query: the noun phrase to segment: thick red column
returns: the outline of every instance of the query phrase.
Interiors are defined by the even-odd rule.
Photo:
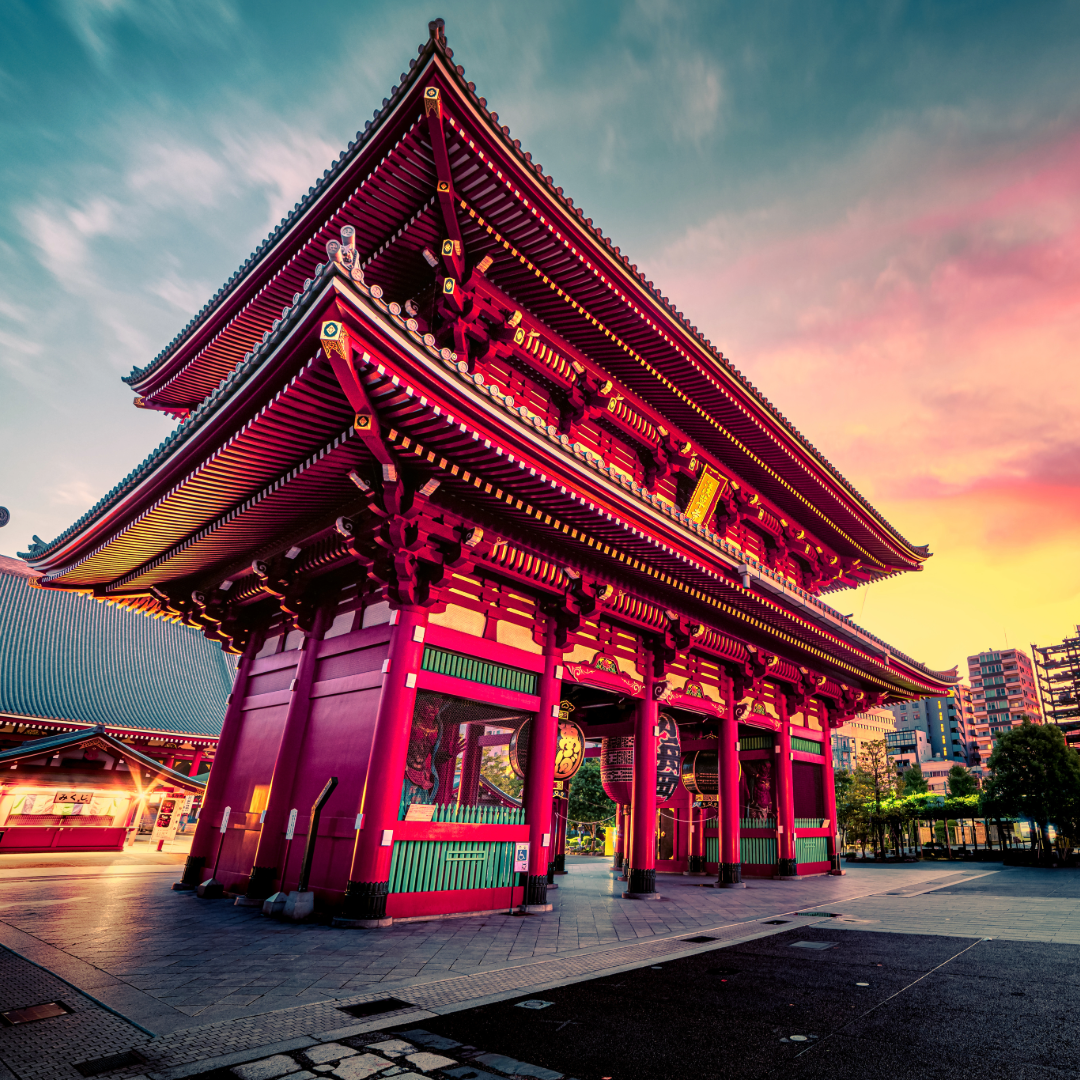
[[[790,725],[785,709],[781,703],[783,720],[774,746],[778,752],[773,754],[776,761],[778,867],[778,876],[784,878],[797,876],[797,865],[794,838],[794,819],[791,736]]]
[[[227,790],[243,720],[243,710],[249,673],[255,654],[261,648],[263,635],[252,634],[247,647],[243,653],[229,698],[196,829],[181,881],[173,886],[177,889],[195,888],[202,882],[204,866],[216,855],[221,817],[226,804]]]
[[[831,865],[830,874],[838,876],[844,875],[837,843],[838,833],[834,765],[832,750],[832,730],[826,715],[824,722],[824,760],[825,816],[828,820],[829,835],[828,840],[828,849]]]
[[[539,707],[531,723],[523,800],[529,832],[530,852],[528,878],[525,894],[525,910],[551,910],[547,898],[548,863],[552,850],[552,806],[561,691],[561,672],[562,648],[556,644],[556,621],[549,618],[546,630],[544,652],[544,669],[539,688]]]
[[[705,815],[702,808],[698,808],[691,802],[689,813],[688,874],[700,874],[705,872],[704,838]]]
[[[422,661],[428,610],[422,607],[401,607],[392,613],[393,627],[360,808],[363,818],[357,837],[341,915],[334,925],[359,926],[387,925],[386,908],[394,833],[398,819],[403,781],[416,697],[416,684]]]
[[[305,636],[298,661],[285,720],[274,765],[269,796],[245,896],[237,899],[237,904],[244,907],[244,900],[261,902],[274,892],[286,823],[292,806],[295,779],[299,766],[310,713],[312,688],[318,663],[318,647],[328,622],[328,610],[323,608],[317,611],[312,629]]]
[[[657,727],[659,708],[654,696],[655,678],[650,656],[644,682],[644,699],[638,703],[635,724],[632,840],[625,898],[646,899],[657,899],[655,866],[656,838]]]
[[[725,680],[728,684],[725,690],[725,710],[719,724],[719,744],[718,753],[720,863],[717,884],[722,887],[742,887],[740,843],[738,724],[735,718],[735,704],[733,690],[729,681]]]

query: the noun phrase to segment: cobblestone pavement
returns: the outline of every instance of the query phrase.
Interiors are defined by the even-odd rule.
[[[158,1034],[308,1002],[336,999],[509,966],[748,921],[799,908],[830,906],[869,892],[955,877],[956,866],[861,867],[841,878],[820,877],[798,881],[753,881],[743,890],[702,889],[703,878],[662,877],[663,901],[654,903],[621,900],[622,882],[614,881],[605,861],[580,859],[553,894],[554,910],[548,915],[524,918],[495,915],[397,924],[388,930],[361,931],[269,921],[257,909],[236,907],[227,901],[202,901],[189,892],[171,892],[172,874],[158,872],[86,874],[17,879],[13,870],[0,885],[0,942],[51,970]]]

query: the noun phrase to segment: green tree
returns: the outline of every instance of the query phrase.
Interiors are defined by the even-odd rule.
[[[952,766],[947,776],[947,788],[950,796],[957,798],[977,794],[978,786],[974,776],[962,765],[957,764]]]
[[[612,819],[616,813],[616,806],[607,796],[603,789],[600,776],[600,764],[598,759],[588,758],[583,761],[579,770],[570,783],[568,818],[570,822],[588,823],[593,845],[600,827],[598,823]]]
[[[865,743],[859,753],[856,780],[857,787],[865,788],[867,797],[865,801],[870,803],[870,829],[882,858],[885,854],[885,828],[890,824],[886,819],[884,808],[885,801],[895,795],[900,781],[895,764],[888,754],[887,743],[883,740],[875,740]]]
[[[506,747],[489,747],[482,750],[481,775],[492,784],[515,799],[520,799],[523,788],[523,779],[515,774],[510,765]]]
[[[902,791],[904,795],[925,794],[929,792],[929,786],[923,774],[920,763],[916,762],[902,774]]]
[[[1011,815],[1028,818],[1035,824],[1041,846],[1045,852],[1049,852],[1047,824],[1054,822],[1060,832],[1077,839],[1077,820],[1080,815],[1080,756],[1067,745],[1060,729],[1054,725],[1035,725],[1026,720],[998,739],[989,762],[991,774],[987,794],[1000,809]]]

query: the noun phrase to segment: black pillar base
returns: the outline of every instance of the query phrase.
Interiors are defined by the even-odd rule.
[[[267,867],[253,866],[249,876],[245,894],[248,898],[265,900],[275,891],[274,886],[277,874],[276,867]]]
[[[615,852],[613,859],[613,869],[620,872],[623,868],[623,855],[619,852]]]
[[[386,911],[389,881],[373,882],[362,882],[350,880],[347,884],[342,908],[340,914],[341,918],[351,920],[380,920],[386,918]]]
[[[690,855],[688,861],[688,872],[691,874],[705,873],[705,857],[701,855]]]
[[[554,856],[552,865],[554,873],[564,873],[566,869],[565,864],[565,853],[559,853]]]
[[[794,877],[798,876],[798,865],[796,859],[779,859],[777,867],[777,872],[779,877]]]
[[[547,889],[548,879],[546,875],[528,875],[525,890],[525,902],[526,907],[538,906],[547,904]]]
[[[197,888],[202,881],[206,860],[204,856],[194,856],[188,855],[180,882],[174,884],[173,888],[179,890]]]
[[[547,885],[554,885],[555,867],[554,861],[549,862],[545,880]]]
[[[720,863],[719,872],[717,884],[724,886],[736,886],[742,884],[741,863]]]
[[[627,892],[634,894],[654,894],[656,890],[656,872],[654,868],[642,869],[630,867],[628,877]]]

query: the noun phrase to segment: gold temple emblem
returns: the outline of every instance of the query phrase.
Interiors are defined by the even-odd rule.
[[[429,86],[424,92],[425,115],[434,115],[441,118],[442,113],[441,98],[441,92],[437,87]]]
[[[327,321],[322,324],[320,332],[320,341],[327,359],[336,354],[344,359],[348,359],[350,346],[348,331],[340,321]]]

